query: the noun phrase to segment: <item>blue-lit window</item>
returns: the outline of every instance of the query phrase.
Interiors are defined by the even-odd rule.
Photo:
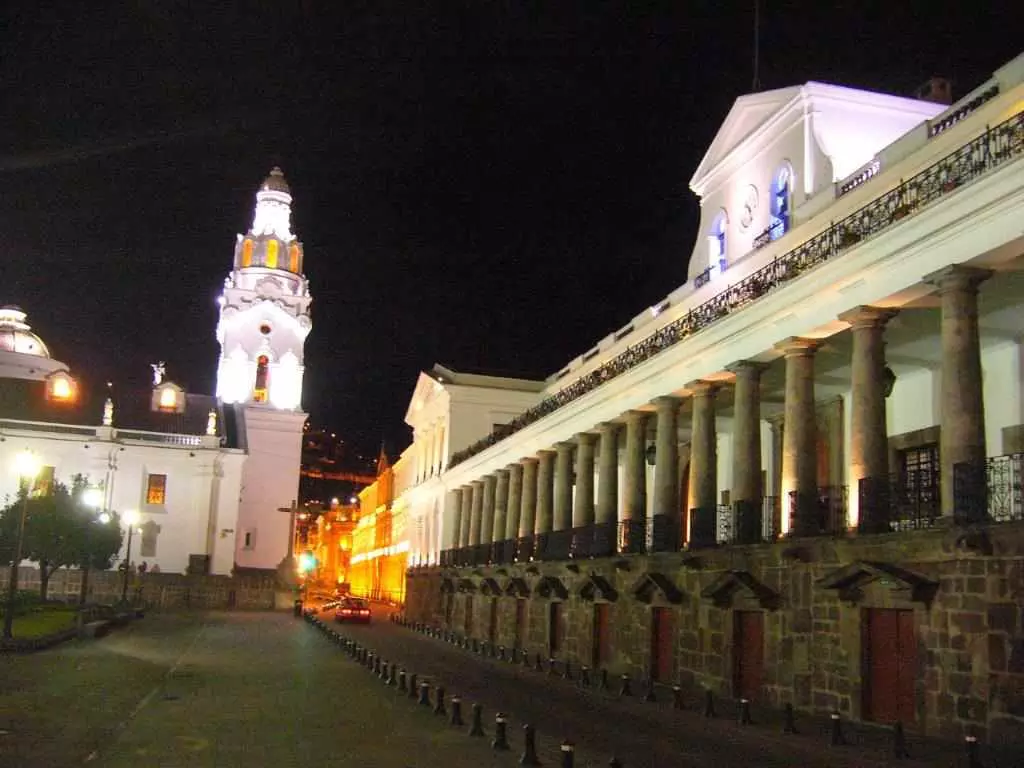
[[[727,265],[727,239],[728,219],[724,210],[715,217],[708,235],[708,248],[709,252],[708,263],[709,276],[713,276],[725,270]]]
[[[786,233],[790,227],[790,207],[792,172],[787,163],[779,169],[774,176],[771,184],[770,223],[769,231],[771,240],[776,240]]]

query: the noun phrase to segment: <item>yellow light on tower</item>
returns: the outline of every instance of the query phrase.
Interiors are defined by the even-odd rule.
[[[69,403],[74,402],[77,398],[77,384],[74,379],[65,371],[58,371],[48,377],[46,386],[47,398],[52,401],[60,403]]]

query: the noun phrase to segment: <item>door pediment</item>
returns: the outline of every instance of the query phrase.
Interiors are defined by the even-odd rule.
[[[682,600],[683,594],[669,578],[660,572],[647,572],[640,577],[630,590],[631,594],[639,601],[650,604],[655,597],[659,597],[671,604],[679,604]]]
[[[860,602],[864,596],[864,591],[869,585],[876,584],[889,589],[913,602],[930,603],[938,587],[938,583],[926,576],[890,563],[864,560],[855,562],[831,572],[816,583],[819,588],[837,591],[841,599],[850,602]]]
[[[702,590],[701,596],[712,601],[719,608],[731,608],[735,595],[744,594],[754,599],[763,608],[770,610],[776,609],[779,605],[781,598],[779,594],[755,578],[749,571],[741,570],[731,570],[723,573]]]
[[[557,577],[548,575],[541,578],[535,589],[536,594],[541,597],[547,599],[555,598],[563,600],[568,599],[568,591],[562,581]]]
[[[586,580],[580,588],[578,593],[582,599],[590,601],[601,600],[609,602],[613,602],[617,600],[618,594],[610,582],[601,576],[592,573]]]

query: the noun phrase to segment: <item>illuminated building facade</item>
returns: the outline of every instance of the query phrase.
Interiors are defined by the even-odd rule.
[[[971,732],[993,740],[1021,742],[1024,680],[1024,537],[1024,279],[1024,60],[1021,55],[953,105],[812,83],[738,98],[690,182],[702,212],[686,282],[545,380],[519,412],[462,442],[458,417],[446,423],[441,447],[417,430],[415,484],[401,493],[409,508],[412,559],[406,603],[411,619],[439,624],[474,637],[663,685],[701,686],[724,696],[904,727],[958,739]],[[448,384],[424,374],[413,397],[422,413]]]

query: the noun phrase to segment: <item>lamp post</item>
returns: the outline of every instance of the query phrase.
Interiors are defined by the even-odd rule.
[[[131,562],[131,551],[134,529],[139,521],[139,513],[133,510],[127,510],[123,516],[124,520],[128,527],[128,535],[126,555],[124,563],[124,570],[122,588],[121,602],[126,604],[127,600],[128,581]]]
[[[3,629],[3,639],[11,639],[13,632],[13,621],[18,579],[18,570],[22,556],[23,541],[28,502],[40,465],[37,457],[31,451],[22,451],[15,456],[15,471],[19,478],[26,483],[17,534],[14,555],[11,563]]]
[[[86,530],[87,544],[86,560],[81,566],[82,576],[79,599],[79,604],[84,606],[87,600],[89,575],[92,555],[91,549],[93,520],[89,520]],[[81,500],[86,507],[92,509],[94,514],[104,506],[104,493],[99,487],[88,487],[82,494]],[[106,524],[110,518],[104,511],[98,515],[99,522]]]

